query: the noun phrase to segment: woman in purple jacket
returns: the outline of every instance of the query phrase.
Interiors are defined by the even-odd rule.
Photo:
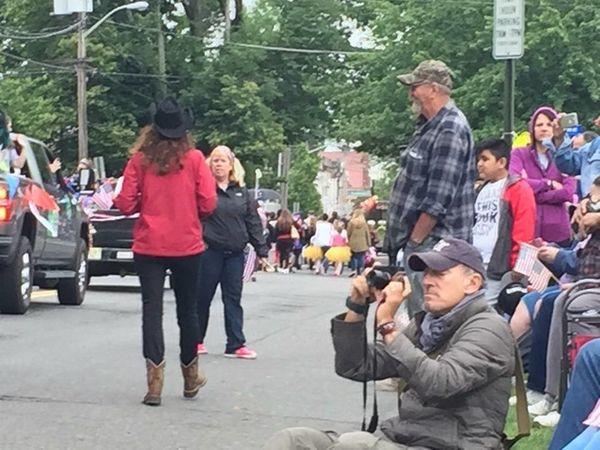
[[[537,109],[531,118],[529,125],[532,142],[530,146],[516,149],[512,152],[509,170],[511,174],[516,174],[527,180],[535,195],[537,210],[535,237],[541,237],[544,241],[557,243],[561,246],[568,246],[571,240],[571,230],[567,207],[567,202],[572,202],[576,187],[575,179],[563,175],[558,169],[552,159],[551,154],[542,142],[546,139],[552,139],[552,122],[558,115],[556,111],[550,107],[544,106]]]

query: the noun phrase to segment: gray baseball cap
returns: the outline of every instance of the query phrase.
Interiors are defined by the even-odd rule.
[[[409,86],[427,83],[437,83],[450,89],[452,89],[453,85],[452,77],[453,73],[444,62],[437,60],[425,60],[418,65],[411,73],[399,75],[398,78],[402,84]]]
[[[486,272],[480,252],[472,245],[463,240],[451,238],[439,241],[431,251],[416,253],[410,256],[408,260],[409,267],[413,270],[420,272],[428,268],[438,271],[444,271],[461,264],[468,267],[482,275],[484,279]]]

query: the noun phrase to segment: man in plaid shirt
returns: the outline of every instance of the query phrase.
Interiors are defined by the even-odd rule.
[[[422,309],[423,295],[422,276],[411,271],[407,263],[408,258],[411,254],[431,249],[441,238],[452,237],[472,242],[472,230],[474,219],[476,160],[472,135],[467,119],[451,99],[452,81],[450,69],[442,61],[429,60],[421,62],[411,73],[398,76],[401,83],[409,87],[414,110],[419,116],[416,129],[402,157],[401,168],[391,193],[385,247],[394,260],[398,250],[403,249],[403,264],[411,283],[413,291],[407,303],[410,317]]]

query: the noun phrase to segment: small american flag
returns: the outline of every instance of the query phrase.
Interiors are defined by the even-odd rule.
[[[247,282],[251,280],[256,268],[257,255],[253,247],[248,244],[244,267],[243,274],[243,282]]]
[[[552,274],[549,270],[543,263],[536,259],[530,272],[528,276],[529,285],[536,291],[540,292],[547,288],[549,282],[552,277]]]
[[[107,210],[111,208],[113,204],[113,199],[111,194],[107,192],[103,189],[102,188],[92,196],[92,201],[99,209],[103,210]]]
[[[538,248],[531,245],[525,243],[521,243],[519,254],[513,270],[524,275],[529,276],[537,259]]]

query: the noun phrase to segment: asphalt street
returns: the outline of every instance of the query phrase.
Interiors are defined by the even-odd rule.
[[[24,316],[0,316],[0,449],[259,449],[269,436],[279,429],[292,426],[307,426],[344,432],[359,429],[362,416],[362,385],[338,378],[334,372],[329,319],[342,310],[351,279],[317,276],[305,272],[296,274],[259,274],[257,282],[246,284],[243,299],[245,311],[245,331],[249,346],[258,352],[258,359],[252,361],[223,358],[225,337],[220,292],[213,305],[206,345],[210,354],[201,357],[201,363],[208,376],[208,383],[194,400],[184,400],[178,357],[178,337],[173,291],[166,290],[164,323],[167,367],[162,407],[154,408],[140,404],[145,390],[145,368],[141,350],[141,306],[138,279],[113,277],[93,279],[84,304],[78,307],[60,307],[52,291],[38,291],[29,312]],[[380,392],[380,417],[389,417],[395,409],[394,393]]]

